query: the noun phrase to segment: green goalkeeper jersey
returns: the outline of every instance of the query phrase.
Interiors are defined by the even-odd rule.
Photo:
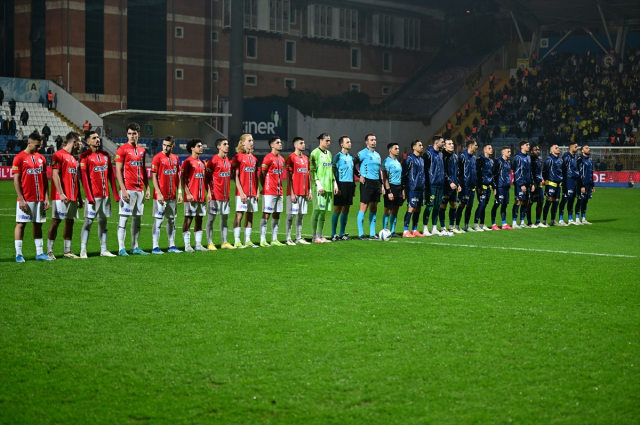
[[[310,159],[310,171],[313,187],[317,192],[317,188],[316,179],[320,182],[325,191],[332,193],[334,186],[334,177],[332,165],[332,156],[330,151],[323,152],[320,148],[316,148],[311,152]]]

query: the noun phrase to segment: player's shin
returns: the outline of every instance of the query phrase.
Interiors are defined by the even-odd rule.
[[[323,229],[325,222],[326,215],[325,211],[319,211],[318,222],[316,231],[318,240],[323,238]]]
[[[359,236],[363,236],[364,234],[364,219],[365,215],[364,212],[360,211],[359,211],[357,215],[357,222],[359,234]]]
[[[411,230],[414,231],[416,231],[418,226],[418,223],[420,219],[420,211],[417,209],[413,211],[412,216],[412,226]]]
[[[496,225],[496,221],[497,211],[499,207],[499,204],[495,202],[491,210],[491,219],[492,225]]]
[[[581,217],[584,222],[586,219],[586,215],[587,209],[588,199],[583,199],[581,205]],[[577,219],[577,216],[576,217]]]
[[[462,217],[464,209],[465,209],[465,205],[461,204],[460,204],[456,210],[455,213],[455,223],[456,227],[459,227]]]
[[[387,229],[387,227],[389,223],[389,217],[391,216],[385,213],[383,215],[383,229]]]
[[[228,242],[227,237],[228,239],[228,215],[224,214],[222,214],[220,220],[221,241],[222,245]]]
[[[212,213],[209,213],[208,216],[206,226],[206,234],[208,242],[209,245],[213,244],[213,238],[212,240],[213,232],[213,226],[215,219],[216,215]]]
[[[395,214],[391,214],[390,217],[390,230],[393,234],[395,231],[397,220],[397,213]]]
[[[167,223],[166,230],[169,242],[169,247],[175,246],[175,218],[167,218]]]
[[[552,200],[551,213],[551,220],[553,221],[555,220],[558,209],[558,202],[559,201],[555,200],[553,202]]]
[[[268,219],[262,218],[260,222],[260,241],[262,242],[266,241],[267,223]]]
[[[503,225],[507,224],[506,218],[507,210],[507,204],[502,204],[500,210],[501,217],[502,223]]]
[[[86,251],[87,245],[88,240],[91,228],[93,223],[93,219],[87,218],[85,218],[82,228],[81,233],[81,252],[82,252]]]
[[[303,218],[304,218],[303,214],[299,213],[296,217],[296,240],[298,240],[302,238],[302,234]]]
[[[133,216],[132,219],[131,227],[130,231],[132,240],[131,243],[131,249],[133,250],[137,248],[138,248],[138,241],[140,233],[141,225],[141,216]]]
[[[340,213],[334,212],[333,211],[332,218],[332,231],[331,236],[333,237],[337,235],[337,228],[340,215]]]
[[[567,209],[569,221],[572,221],[573,219],[573,215],[574,209],[573,211],[574,198],[569,198],[567,202]]]
[[[468,205],[466,208],[465,213],[465,228],[467,228],[469,224],[470,218],[471,220],[472,209],[472,205]]]
[[[516,204],[513,205],[512,210],[512,222],[515,224],[513,225],[517,224],[518,215],[519,213],[520,205],[516,203]]]
[[[452,226],[453,226],[455,222],[456,212],[456,207],[454,206],[450,206],[449,211],[449,225]]]
[[[565,206],[567,203],[567,197],[565,196],[563,196],[560,202],[559,207],[559,220],[562,221],[563,221],[564,214],[564,210]]]
[[[126,229],[126,225],[128,220],[128,216],[120,216],[119,221],[117,233],[118,240],[119,246],[119,250],[124,250],[125,248]]]
[[[444,229],[445,229],[445,215],[446,209],[441,207],[438,212],[438,217],[440,222],[441,230]]]
[[[345,235],[347,220],[348,222],[348,213],[346,213],[342,212],[340,218],[340,236],[344,236]]]
[[[273,217],[272,218],[271,224],[272,236],[272,241],[278,240],[277,239],[279,227],[279,217],[277,218]]]
[[[377,217],[375,212],[369,211],[369,216],[370,232],[370,236],[375,236],[376,234],[376,223]]]
[[[152,234],[153,248],[159,248],[159,245],[160,231],[163,220],[163,218],[155,218],[152,227]]]
[[[544,222],[546,222],[550,208],[553,202],[547,199],[544,205],[543,210],[543,215],[542,217]]]
[[[407,210],[404,217],[404,231],[409,231],[410,222],[412,214],[412,212],[410,212]]]

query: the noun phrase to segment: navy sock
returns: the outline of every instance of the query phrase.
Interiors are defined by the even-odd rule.
[[[546,221],[547,221],[547,217],[549,212],[550,206],[551,208],[552,201],[547,200],[544,205],[543,214],[543,220]]]
[[[408,211],[405,213],[404,220],[404,229],[405,231],[409,231],[410,221],[412,214],[412,213]]]
[[[502,224],[504,225],[508,222],[506,222],[507,204],[502,204],[500,214],[501,214]]]
[[[561,221],[563,220],[564,212],[565,205],[567,204],[567,198],[563,196],[562,200],[560,201],[559,208],[559,220]]]
[[[571,221],[573,218],[573,214],[574,210],[573,209],[574,200],[573,198],[569,198],[567,204],[568,219]]]
[[[455,221],[456,212],[456,208],[450,207],[449,212],[449,225],[453,226]]]
[[[420,218],[420,215],[418,211],[414,211],[412,215],[412,231],[416,231],[417,229]]]
[[[514,204],[512,208],[512,221],[517,222],[518,220],[518,214],[520,206],[516,204]]]
[[[524,222],[525,216],[528,210],[528,206],[524,205],[523,205],[520,211],[520,219],[521,223],[523,220]],[[529,223],[530,225],[530,222]]]
[[[466,208],[465,213],[465,226],[468,226],[471,217],[472,209],[472,205],[468,205]]]
[[[439,210],[439,214],[438,214],[441,227],[443,230],[445,227],[445,209],[441,208]]]
[[[587,210],[588,199],[584,199],[583,201],[582,199],[581,215],[582,219],[585,219]]]
[[[458,207],[456,210],[455,222],[456,226],[459,226],[461,221],[462,216],[465,206],[461,204]]]
[[[582,200],[580,199],[576,199],[575,206],[575,215],[576,220],[580,218],[580,213],[582,204]]]
[[[552,201],[551,212],[551,219],[552,221],[555,220],[558,208],[558,201],[556,200],[554,201]]]
[[[492,208],[491,211],[491,217],[492,225],[496,225],[496,221],[497,211],[500,205],[500,204],[495,203]]]

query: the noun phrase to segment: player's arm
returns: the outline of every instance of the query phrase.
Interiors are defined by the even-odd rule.
[[[111,185],[112,191],[114,195],[114,200],[117,202],[121,201],[120,200],[120,195],[118,189],[117,191],[116,179],[111,161],[108,155],[107,156],[107,177]]]
[[[338,180],[333,172],[333,170],[330,170],[331,179],[332,179],[333,190],[333,194],[336,195],[339,193],[339,190],[337,182]]]
[[[383,192],[383,196],[385,193],[385,191],[388,192],[388,196],[390,200],[393,200],[393,195],[390,190],[390,186],[388,176],[389,176],[389,172],[383,167],[381,167],[382,182]]]
[[[266,182],[266,177],[268,170],[269,165],[267,164],[263,161],[263,163],[260,168],[261,169],[259,177],[261,186],[263,186],[262,187],[264,191],[265,180]]]
[[[143,183],[145,187],[145,199],[147,202],[150,198],[150,189],[148,180],[148,176],[146,166],[146,156],[147,155],[143,154]]]
[[[353,161],[354,167],[354,173],[360,182],[360,183],[364,184],[365,180],[360,171],[362,163],[359,153],[358,156],[354,157]]]
[[[461,189],[461,182],[464,182],[465,180],[466,160],[464,155],[459,155],[458,159],[457,176],[457,181],[459,182],[458,186],[458,190],[460,193]]]
[[[118,184],[120,188],[121,196],[122,200],[128,203],[129,201],[129,195],[126,189],[124,182],[124,177],[123,173],[124,165],[124,158],[121,158],[116,152],[116,176]]]
[[[476,161],[476,171],[475,169],[476,177],[476,186],[479,194],[483,194],[483,182],[482,175],[483,177],[482,170],[483,172],[484,161],[478,158]]]
[[[156,199],[160,204],[164,204],[164,199],[162,193],[160,189],[159,181],[157,171],[154,169],[152,169],[152,181],[154,186],[154,190],[156,195]]]
[[[320,153],[320,150],[315,150],[311,152],[310,161],[310,173],[314,183],[316,186],[319,194],[323,195],[325,192],[325,190],[321,183],[319,179],[319,164],[318,157]]]
[[[65,195],[62,184],[61,185],[60,170],[57,168],[53,168],[52,171],[52,182],[56,189],[60,197],[60,199],[63,203],[67,204],[68,202],[68,197]]]
[[[26,212],[28,211],[28,207],[24,198],[21,183],[21,169],[20,165],[16,165],[17,160],[14,160],[14,164],[12,169],[13,171],[13,176],[14,186],[18,199],[19,207],[22,211]]]
[[[194,199],[189,190],[189,188],[187,184],[186,185],[185,173],[186,175],[189,167],[188,162],[184,161],[183,166],[180,178],[180,186],[183,191],[184,191],[185,195],[185,201],[188,202],[192,202],[195,200]]]
[[[407,158],[402,164],[401,183],[403,192],[408,185],[409,183],[409,174],[411,171],[413,165],[413,161],[408,156]]]
[[[93,196],[88,172],[87,167],[82,161],[80,167],[82,185],[84,190],[87,201],[90,204],[94,204],[95,200]],[[81,158],[81,161],[87,160],[82,158]]]
[[[50,205],[49,194],[49,184],[47,176],[47,171],[46,160],[43,164],[43,175],[44,197],[44,207],[45,211],[49,209]]]
[[[498,186],[499,188],[500,171],[500,167],[499,160],[495,160],[493,165],[492,174],[493,179],[492,177],[493,186],[494,190],[493,191],[494,195],[496,195],[497,191]]]
[[[213,185],[214,175],[213,176],[214,165],[212,159],[206,164],[205,171],[205,185],[207,192],[207,202],[211,202],[213,198]]]

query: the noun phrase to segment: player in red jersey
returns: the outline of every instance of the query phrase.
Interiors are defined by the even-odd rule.
[[[213,226],[216,215],[221,215],[220,222],[220,227],[222,244],[220,248],[227,249],[237,249],[227,241],[228,231],[228,216],[230,212],[230,191],[231,169],[231,162],[228,157],[229,145],[227,138],[221,138],[216,140],[216,146],[218,150],[218,154],[212,157],[207,166],[208,211],[208,217],[206,228],[209,250],[217,250],[212,240]]]
[[[119,255],[124,256],[128,255],[125,248],[126,226],[128,219],[132,215],[131,234],[132,239],[130,255],[150,255],[138,247],[138,240],[140,233],[141,220],[144,210],[144,201],[150,199],[150,188],[148,184],[145,161],[145,149],[138,146],[138,140],[140,133],[140,126],[136,123],[131,123],[127,125],[128,142],[117,149],[116,156],[116,174],[120,189],[119,217],[118,231]]]
[[[64,247],[64,258],[76,259],[80,258],[71,252],[74,220],[78,217],[78,208],[82,208],[82,200],[79,194],[80,177],[79,163],[73,155],[78,151],[80,143],[79,133],[69,132],[63,142],[62,148],[54,153],[52,160],[52,185],[51,189],[52,211],[52,222],[48,232],[47,254],[50,258],[55,259],[53,251],[54,243],[57,236],[58,227],[62,220],[66,220],[63,231]]]
[[[280,154],[282,147],[281,139],[277,136],[273,136],[268,140],[271,152],[265,156],[262,165],[261,177],[263,200],[263,214],[260,224],[261,238],[260,247],[281,246],[286,246],[277,240],[280,214],[283,209],[283,201],[284,197],[283,192],[284,159]],[[272,233],[272,239],[271,246],[266,240],[267,224],[270,214],[273,214],[271,225]]]
[[[50,207],[46,166],[46,159],[38,153],[42,143],[42,137],[37,133],[29,134],[27,147],[14,158],[12,170],[14,185],[17,195],[15,238],[16,262],[25,262],[22,252],[22,245],[26,223],[32,222],[32,230],[36,248],[36,260],[49,261],[54,260],[43,253],[42,223],[46,221],[46,211]]]
[[[251,134],[244,134],[240,138],[236,151],[237,152],[232,161],[232,172],[235,176],[236,190],[236,214],[233,225],[234,229],[235,247],[240,248],[251,247],[256,248],[257,246],[252,243],[250,237],[251,237],[253,213],[258,211],[258,188],[257,159],[252,153],[254,141]],[[241,241],[241,227],[242,217],[246,212],[244,232],[245,236],[244,246]]]
[[[203,251],[208,249],[202,246],[202,219],[206,214],[206,167],[203,161],[199,159],[204,149],[201,139],[190,139],[186,147],[191,155],[182,163],[180,178],[180,187],[185,191],[184,200],[184,220],[182,229],[186,252]],[[190,240],[190,230],[191,222],[195,216],[195,223],[194,229],[195,239],[195,250],[191,247]]]
[[[163,254],[163,251],[159,248],[160,228],[165,217],[167,221],[166,231],[168,236],[168,252],[173,253],[178,253],[183,252],[175,246],[175,220],[177,213],[177,204],[182,203],[182,194],[177,194],[179,182],[179,169],[180,165],[179,158],[171,152],[175,146],[175,141],[173,136],[166,136],[162,142],[162,151],[154,156],[151,169],[154,188],[153,201],[153,211],[154,223],[152,229],[153,246],[152,254]]]
[[[306,244],[310,244],[302,236],[303,217],[307,212],[307,203],[313,199],[310,190],[309,158],[303,154],[306,147],[304,139],[300,137],[294,137],[293,142],[295,150],[287,159],[285,165],[287,173],[287,218],[286,225],[287,245]],[[295,242],[291,240],[291,232],[294,215],[296,218],[296,238]]]
[[[106,152],[100,149],[101,141],[95,131],[89,131],[86,141],[89,148],[80,156],[80,166],[83,188],[86,196],[84,212],[84,221],[81,234],[81,247],[80,258],[87,258],[86,250],[91,227],[94,220],[98,218],[98,233],[101,248],[100,256],[107,257],[116,257],[107,248],[107,221],[112,212],[109,188],[110,183],[116,203],[120,200],[118,193],[110,157]]]

